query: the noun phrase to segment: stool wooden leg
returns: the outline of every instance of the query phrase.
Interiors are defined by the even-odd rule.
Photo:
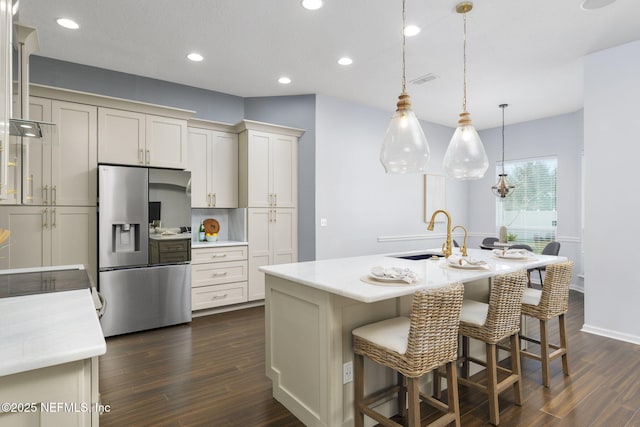
[[[460,417],[459,399],[458,392],[457,369],[456,362],[454,361],[446,364],[447,379],[447,383],[448,403],[449,411],[455,413],[455,423],[456,427],[460,427],[461,424]]]
[[[549,348],[547,328],[547,320],[539,320],[540,326],[540,338],[541,356],[542,373],[543,385],[548,388],[550,384],[550,373]]]
[[[512,374],[518,376],[518,381],[513,384],[515,400],[515,403],[520,406],[522,403],[522,375],[521,370],[520,347],[520,340],[518,334],[513,334],[510,339],[511,349],[511,366]]]
[[[440,399],[441,393],[441,382],[438,368],[437,368],[432,371],[433,393],[433,397],[437,399]]]
[[[419,383],[419,378],[413,378],[407,377],[408,401],[408,427],[420,427],[421,423],[420,416],[420,406]]]
[[[468,360],[470,342],[470,338],[466,336],[462,336],[462,351],[463,361],[461,373],[461,378],[469,378],[470,368],[470,364]]]
[[[364,427],[364,415],[360,408],[364,399],[364,356],[359,354],[354,354],[354,359],[353,363],[354,367],[354,412],[353,414],[355,427]]]
[[[499,410],[497,378],[497,362],[496,345],[486,343],[486,360],[487,385],[488,405],[489,403],[490,420],[491,424],[498,425],[499,421]]]
[[[560,346],[564,351],[562,358],[563,371],[565,375],[569,376],[568,352],[568,344],[566,332],[565,313],[560,314],[558,318],[559,322]]]
[[[399,371],[397,374],[397,379],[399,388],[398,393],[398,409],[399,413],[402,417],[406,418],[407,414],[407,409],[406,400],[407,396],[406,392],[407,392],[406,380],[404,376]]]

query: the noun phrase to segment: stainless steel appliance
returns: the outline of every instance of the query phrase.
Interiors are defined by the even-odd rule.
[[[104,337],[182,323],[191,321],[191,273],[189,255],[167,262],[164,258],[150,257],[150,234],[149,201],[157,202],[160,211],[153,213],[155,225],[160,221],[156,218],[161,215],[164,230],[174,230],[166,237],[173,241],[180,239],[190,246],[190,233],[179,234],[180,228],[191,221],[189,190],[190,172],[186,171],[124,166],[98,165],[98,290],[107,303],[101,321]],[[154,242],[164,237],[154,235]]]

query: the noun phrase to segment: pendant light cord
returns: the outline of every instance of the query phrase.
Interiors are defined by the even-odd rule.
[[[467,112],[467,81],[466,77],[467,71],[466,44],[467,40],[467,27],[466,23],[467,23],[466,17],[468,17],[466,11],[463,15],[464,28],[463,41],[463,111]]]
[[[505,141],[504,134],[504,111],[506,107],[507,106],[503,104],[502,106],[501,104],[502,114],[502,174],[504,174],[504,139]]]
[[[405,34],[406,16],[406,12],[405,8],[406,0],[403,0],[402,3],[402,93],[406,93],[406,77],[405,70],[406,66],[405,49],[405,41],[406,37]]]

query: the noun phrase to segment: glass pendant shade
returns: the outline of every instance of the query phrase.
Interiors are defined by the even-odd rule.
[[[511,194],[512,194],[516,187],[508,183],[506,179],[508,174],[499,174],[499,178],[497,183],[491,187],[494,195],[501,198],[505,198]]]
[[[417,118],[411,107],[409,95],[403,92],[399,97],[397,108],[387,129],[380,155],[380,160],[387,173],[425,173],[430,154],[428,143]]]
[[[489,165],[488,159],[481,140],[471,120],[468,112],[464,111],[460,116],[456,130],[450,142],[444,157],[443,168],[447,176],[460,180],[470,180],[479,179],[483,177]]]

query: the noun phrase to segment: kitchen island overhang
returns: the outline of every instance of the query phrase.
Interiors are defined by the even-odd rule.
[[[444,259],[415,261],[398,258],[394,255],[375,255],[266,266],[260,268],[266,275],[265,316],[266,374],[273,382],[273,396],[307,426],[353,426],[353,383],[343,381],[346,368],[352,360],[351,331],[359,326],[408,313],[413,293],[418,289],[435,288],[461,281],[471,287],[496,275],[565,261],[566,257],[536,255],[535,259],[523,260],[505,260],[495,257],[491,251],[469,250],[470,257],[487,261],[490,269],[464,270],[448,268]],[[418,282],[410,285],[373,285],[360,280],[375,266],[410,268],[418,274]],[[365,381],[366,393],[393,383],[395,377],[392,372],[372,363],[366,367],[367,377]],[[382,410],[392,414],[395,410],[395,399],[386,403]]]

